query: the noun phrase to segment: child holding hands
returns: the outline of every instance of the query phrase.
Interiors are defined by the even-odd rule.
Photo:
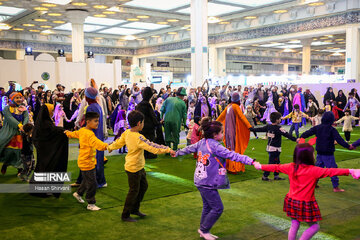
[[[283,209],[291,219],[291,227],[288,233],[288,240],[296,240],[297,233],[300,226],[300,222],[306,222],[310,227],[306,230],[305,230],[300,239],[305,240],[311,239],[319,230],[320,228],[318,221],[322,220],[321,213],[314,194],[316,183],[321,178],[345,175],[351,174],[355,180],[360,178],[360,169],[350,169],[328,168],[326,169],[315,166],[314,149],[310,144],[306,143],[296,145],[293,156],[293,163],[285,164],[280,164],[262,165],[258,162],[254,163],[254,167],[259,170],[286,173],[289,177],[290,189],[284,200],[284,205]]]
[[[230,188],[229,180],[227,176],[226,165],[226,159],[230,159],[233,161],[241,162],[247,165],[251,165],[256,161],[247,156],[239,154],[229,150],[220,144],[223,139],[224,130],[222,124],[217,121],[203,122],[201,125],[204,134],[204,138],[198,142],[178,151],[171,156],[175,157],[197,152],[198,155],[194,177],[194,182],[200,193],[203,201],[203,208],[202,215],[198,232],[202,238],[209,240],[213,240],[217,238],[217,236],[211,234],[210,231],[212,227],[220,217],[223,211],[223,205],[217,189],[226,189]]]

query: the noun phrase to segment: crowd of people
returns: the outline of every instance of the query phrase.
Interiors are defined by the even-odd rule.
[[[296,86],[273,86],[265,87],[261,85],[248,87],[224,85],[211,88],[207,80],[197,88],[172,88],[172,82],[166,88],[156,89],[153,84],[141,88],[136,84],[119,86],[115,89],[109,88],[102,84],[98,86],[92,78],[87,88],[66,90],[61,84],[57,84],[56,89],[44,91],[44,86],[36,82],[20,91],[16,91],[14,82],[9,82],[9,88],[0,87],[0,161],[3,162],[1,173],[5,175],[9,165],[18,169],[18,177],[25,181],[36,183],[31,172],[66,172],[68,157],[68,138],[78,138],[80,147],[78,161],[79,175],[73,186],[79,188],[72,195],[81,203],[85,202],[82,198],[86,191],[87,210],[101,210],[95,204],[96,188],[107,187],[104,169],[106,158],[103,152],[117,150],[121,153],[126,153],[125,170],[128,176],[129,190],[122,215],[122,221],[133,222],[137,221],[129,215],[147,216],[140,211],[140,205],[148,186],[144,168],[146,159],[156,158],[158,154],[169,154],[174,157],[192,153],[197,160],[194,181],[199,190],[204,203],[199,232],[201,237],[212,240],[218,238],[209,232],[222,213],[223,207],[218,189],[230,188],[227,173],[245,172],[245,165],[254,165],[255,169],[264,170],[263,181],[270,181],[269,176],[270,172],[274,172],[274,180],[285,180],[279,176],[279,171],[289,175],[290,190],[285,199],[284,210],[293,221],[289,233],[289,239],[295,239],[301,222],[307,222],[310,226],[303,234],[302,239],[310,239],[319,229],[317,222],[322,219],[314,194],[318,179],[331,176],[334,192],[342,192],[337,175],[351,175],[358,180],[360,172],[354,169],[338,169],[334,157],[335,143],[351,150],[360,145],[360,140],[350,145],[351,132],[358,122],[360,99],[355,88],[347,95],[340,89],[336,97],[332,88],[328,88],[321,105],[309,88],[305,90]],[[269,155],[269,165],[262,165],[244,154],[252,131],[257,139],[257,132],[266,132],[265,137],[268,141],[266,149]],[[281,144],[282,136],[298,143],[294,152],[294,163],[280,165]],[[183,129],[186,133],[187,147],[179,150],[180,134]],[[343,123],[346,142],[340,135],[334,126]],[[299,129],[309,123],[312,127],[300,135]],[[104,142],[112,133],[115,142],[109,144]],[[291,125],[289,133],[280,125]],[[314,143],[317,151],[316,164],[314,157]],[[33,144],[37,151],[35,162]],[[304,139],[316,135],[306,143]]]

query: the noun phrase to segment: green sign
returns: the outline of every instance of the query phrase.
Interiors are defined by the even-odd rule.
[[[50,79],[50,74],[47,72],[43,72],[41,76],[41,78],[45,81],[46,81]]]

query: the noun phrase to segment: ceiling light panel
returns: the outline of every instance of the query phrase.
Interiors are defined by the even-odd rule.
[[[284,2],[284,0],[250,0],[252,1],[246,0],[219,0],[219,2],[230,3],[244,5],[250,7],[257,7],[272,4],[277,3]]]
[[[94,25],[92,25],[84,24],[84,32],[91,32],[99,30],[104,28],[104,26]],[[72,31],[71,23],[68,23],[64,24],[54,28],[55,30]]]
[[[317,42],[313,42],[312,41],[311,46],[316,46],[327,45],[334,44],[330,42],[326,42],[316,41]]]
[[[0,14],[13,16],[25,11],[26,10],[22,8],[10,7],[4,6],[0,6]]]
[[[132,28],[139,29],[152,30],[156,30],[164,28],[169,27],[169,25],[163,25],[151,23],[136,22],[132,22],[127,24],[122,25],[122,27]]]
[[[132,35],[142,33],[146,30],[134,29],[123,28],[117,27],[113,27],[115,28],[112,28],[100,31],[99,33],[109,34],[120,35]]]
[[[126,21],[122,20],[107,18],[100,18],[88,16],[85,20],[85,23],[88,24],[94,24],[98,25],[113,26],[124,22]]]
[[[44,0],[41,2],[50,3],[61,5],[65,5],[69,4],[72,0]]]
[[[208,16],[218,16],[228,14],[230,13],[240,11],[245,9],[241,7],[236,7],[227,5],[211,3],[212,2],[208,3]],[[190,14],[191,12],[191,8],[187,8],[176,11],[179,13]]]
[[[272,43],[268,44],[260,45],[260,47],[271,47],[269,48],[273,47],[282,46],[285,44],[281,43]]]
[[[10,16],[0,15],[0,22],[2,22],[10,18]]]
[[[190,0],[171,0],[173,1],[165,0],[150,0],[152,1],[146,0],[133,0],[133,1],[125,3],[124,5],[135,7],[151,9],[166,11],[180,7],[186,6],[186,5],[190,4]]]
[[[294,44],[292,45],[288,45],[276,46],[275,48],[287,49],[300,48],[302,47],[302,45],[298,45]]]

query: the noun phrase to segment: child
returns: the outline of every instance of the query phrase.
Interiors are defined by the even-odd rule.
[[[61,104],[57,104],[55,108],[54,114],[55,126],[63,127],[63,123],[64,119],[67,121],[69,121],[66,116],[65,111],[64,113],[63,108]]]
[[[68,138],[78,138],[80,146],[79,154],[77,163],[79,168],[81,172],[82,178],[81,184],[76,192],[72,193],[79,203],[84,203],[82,197],[86,190],[86,199],[88,203],[87,208],[89,210],[96,211],[102,209],[95,205],[96,201],[95,198],[96,190],[98,186],[96,178],[96,169],[95,171],[96,159],[95,157],[96,151],[94,150],[103,151],[107,149],[108,145],[97,138],[92,130],[98,129],[100,115],[95,112],[87,112],[85,115],[86,126],[77,131],[72,132],[68,131],[64,131]]]
[[[188,130],[186,140],[187,138],[187,146],[191,145],[191,140],[193,129],[195,125],[195,122],[193,117],[191,117],[191,119],[187,124]]]
[[[337,164],[336,164],[334,155],[335,149],[334,142],[336,139],[336,142],[345,148],[352,149],[348,143],[344,141],[344,139],[340,136],[338,132],[332,125],[334,122],[334,115],[331,111],[329,112],[325,112],[321,120],[321,124],[317,126],[313,127],[302,134],[299,138],[307,138],[313,135],[316,135],[316,149],[317,153],[316,160],[316,166],[324,168],[324,167],[329,168],[337,168]],[[343,192],[344,190],[339,188],[339,181],[338,177],[334,176],[331,179],[333,187],[333,192]]]
[[[249,123],[250,123],[251,127],[254,127],[255,126],[254,119],[257,115],[254,112],[251,105],[248,105],[246,108],[245,116]],[[256,138],[257,139],[258,139],[257,134],[256,132],[253,132]]]
[[[317,106],[313,100],[312,96],[311,98],[310,96],[308,103],[307,109],[306,110],[309,116],[311,117],[315,117],[317,110],[318,112],[318,108]]]
[[[263,122],[265,119],[268,124],[271,124],[271,120],[270,117],[271,113],[276,112],[277,112],[272,101],[267,101],[266,104],[266,109],[264,113],[262,118],[259,120]]]
[[[312,125],[313,127],[321,124],[321,120],[324,113],[324,110],[323,109],[319,109],[318,114],[314,117],[312,119]]]
[[[354,99],[354,95],[353,93],[349,93],[349,96],[348,101],[343,110],[344,112],[349,106],[349,108],[351,112],[351,116],[355,117],[356,111],[357,113],[357,108],[360,104],[360,103],[355,97]],[[355,121],[352,121],[352,126],[354,127],[355,125]]]
[[[329,102],[327,99],[326,104],[324,108],[325,112],[328,112],[332,111],[332,108],[330,104],[330,100]]]
[[[280,162],[281,146],[282,135],[289,139],[296,142],[296,138],[295,138],[279,125],[281,121],[281,114],[277,112],[272,112],[274,113],[271,113],[270,117],[272,124],[267,125],[263,127],[257,128],[251,128],[250,130],[254,132],[267,132],[268,142],[266,150],[268,152],[269,156],[269,164],[279,164]],[[271,181],[268,177],[270,173],[266,170],[262,178],[263,181]],[[286,180],[283,178],[279,177],[279,173],[275,171],[274,176],[274,180]]]
[[[195,144],[189,146],[176,152],[176,155],[171,155],[176,157],[192,153],[198,153],[198,157],[194,177],[194,182],[200,193],[203,201],[203,208],[202,215],[198,232],[203,239],[212,240],[218,238],[210,233],[211,229],[223,212],[223,205],[217,189],[226,189],[230,188],[229,180],[228,180],[226,168],[226,159],[231,159],[232,161],[241,162],[248,165],[251,165],[256,161],[247,156],[239,154],[229,150],[220,144],[223,139],[224,129],[221,123],[217,121],[209,121],[201,124],[204,134],[204,138]]]
[[[350,110],[346,110],[345,112],[345,116],[339,120],[334,123],[339,124],[342,122],[344,122],[342,130],[344,132],[345,136],[346,142],[349,142],[350,140],[352,129],[353,131],[352,125],[352,121],[357,120],[359,120],[359,118],[350,115]]]
[[[334,102],[332,104],[332,111],[334,115],[336,122],[339,118],[339,111],[343,111],[343,109],[342,109],[338,107],[337,108],[337,104],[338,103]]]
[[[144,115],[140,112],[134,109],[128,116],[128,121],[131,128],[125,131],[121,136],[121,137],[111,144],[108,148],[109,152],[116,149],[119,149],[125,145],[127,146],[128,152],[125,158],[125,170],[128,176],[129,191],[127,195],[122,215],[122,220],[129,222],[136,222],[137,220],[131,217],[130,214],[136,215],[140,217],[144,217],[147,215],[140,212],[139,208],[148,186],[146,178],[146,173],[144,168],[145,164],[144,151],[145,150],[154,154],[175,153],[173,150],[166,146],[159,145],[149,141],[143,135],[139,133],[144,128]]]
[[[310,117],[301,111],[300,112],[300,108],[298,104],[295,104],[294,107],[293,111],[291,113],[281,119],[287,119],[291,118],[292,122],[292,124],[289,131],[289,134],[292,136],[293,131],[295,130],[296,137],[299,138],[299,129],[301,125],[302,121],[303,116],[304,117],[308,119]]]
[[[288,233],[288,240],[296,240],[297,233],[300,226],[300,222],[305,222],[309,225],[308,229],[304,231],[300,239],[305,240],[311,239],[319,230],[320,226],[317,222],[322,220],[320,210],[314,195],[315,185],[320,178],[351,174],[357,180],[360,176],[360,169],[341,169],[333,168],[325,169],[314,166],[315,164],[313,147],[307,143],[306,143],[296,145],[293,156],[293,163],[285,164],[262,165],[259,163],[254,163],[255,168],[259,170],[286,173],[289,177],[290,189],[284,200],[284,205],[283,209],[291,219],[291,227]]]
[[[28,123],[23,126],[23,132],[21,132],[22,137],[23,141],[23,146],[21,150],[21,158],[23,166],[23,168],[22,172],[18,175],[20,179],[24,181],[28,181],[28,178],[35,167],[35,161],[33,153],[33,151],[32,134],[34,126],[32,124]]]

